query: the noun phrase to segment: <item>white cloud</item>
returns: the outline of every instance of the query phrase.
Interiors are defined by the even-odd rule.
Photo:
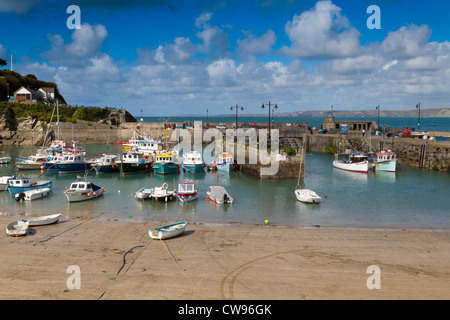
[[[22,0],[18,1],[4,0],[0,0],[0,12],[13,12],[20,15],[28,13],[34,5],[42,1],[43,0]]]
[[[236,84],[237,76],[238,72],[234,60],[230,59],[223,59],[215,61],[206,67],[209,76],[211,81],[211,85],[216,86],[227,87],[232,86]]]
[[[214,26],[208,23],[212,19],[212,14],[208,13],[203,13],[196,21],[196,26],[202,30],[196,33],[197,37],[202,40],[203,43],[199,46],[198,50],[209,55],[214,58],[221,58],[227,55],[230,44],[230,41],[226,32],[222,29],[217,26]]]
[[[426,49],[426,44],[430,37],[432,31],[426,26],[421,26],[411,25],[407,27],[405,25],[398,30],[393,32],[391,31],[381,45],[382,52],[396,58],[406,58],[415,57],[419,55],[424,55],[428,53]]]
[[[347,18],[341,15],[341,9],[335,5],[330,1],[318,1],[313,9],[304,12],[299,15],[294,15],[293,20],[288,22],[284,28],[291,42],[291,47],[282,47],[282,52],[289,56],[309,59],[318,58],[329,58],[348,57],[357,55],[361,50],[359,39],[359,33],[356,29],[351,27]]]
[[[247,38],[243,39],[237,39],[238,46],[238,50],[245,56],[249,55],[253,56],[257,56],[266,53],[270,51],[275,43],[277,38],[275,34],[272,30],[269,30],[260,37],[256,37],[251,34],[249,34]]]

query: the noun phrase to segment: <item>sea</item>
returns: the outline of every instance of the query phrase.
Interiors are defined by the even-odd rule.
[[[441,229],[450,228],[450,174],[424,169],[409,168],[399,165],[397,173],[380,173],[370,172],[366,174],[342,171],[332,167],[333,155],[322,153],[307,153],[305,161],[305,180],[300,182],[296,176],[286,180],[261,180],[237,171],[231,172],[211,172],[189,173],[181,171],[177,174],[163,176],[151,173],[123,176],[118,173],[87,173],[87,179],[107,190],[103,197],[81,203],[68,203],[63,192],[80,174],[60,174],[56,172],[26,171],[18,172],[14,164],[0,165],[0,176],[21,174],[34,180],[53,180],[53,189],[49,197],[32,201],[17,201],[6,192],[0,192],[0,215],[23,218],[62,212],[65,219],[74,219],[81,216],[95,217],[101,215],[107,218],[122,221],[185,221],[199,223],[242,224],[261,224],[268,223],[274,225],[316,227],[432,228]],[[199,190],[199,196],[196,201],[186,204],[176,201],[162,203],[151,200],[142,201],[134,198],[135,192],[143,187],[150,188],[160,186],[166,181],[171,189],[176,189],[179,181],[195,181]],[[222,185],[235,200],[233,205],[217,205],[206,198],[207,189],[213,185]],[[322,198],[321,204],[311,205],[297,201],[294,192],[299,182],[318,193]],[[84,146],[88,157],[97,157],[106,152],[118,154],[124,150],[120,144]],[[450,130],[450,118],[423,118],[423,130]],[[14,158],[33,154],[37,147],[4,146],[0,150]],[[395,118],[384,118],[383,122],[394,127],[412,126],[412,123]],[[210,117],[207,121],[222,122],[235,120],[226,117],[215,119]],[[173,118],[168,118],[175,123],[201,119]],[[154,118],[143,118],[147,121],[160,121]],[[307,123],[315,123],[309,117]],[[253,118],[247,121],[258,122]]]

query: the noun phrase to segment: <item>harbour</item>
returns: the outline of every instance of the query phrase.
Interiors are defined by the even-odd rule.
[[[123,176],[120,172],[104,173],[97,173],[93,170],[87,175],[89,180],[105,189],[103,197],[91,201],[76,203],[68,203],[63,193],[79,174],[60,174],[54,171],[28,171],[25,175],[33,180],[53,180],[53,190],[47,198],[19,203],[6,192],[0,193],[1,215],[22,217],[33,216],[58,210],[67,218],[102,215],[119,219],[127,219],[141,221],[150,219],[175,221],[184,220],[196,222],[235,223],[264,224],[266,220],[275,225],[387,227],[450,228],[450,222],[448,209],[449,203],[447,194],[450,183],[450,176],[433,170],[404,167],[400,167],[396,173],[384,172],[371,172],[367,174],[342,171],[332,167],[333,155],[319,152],[307,152],[305,156],[305,175],[304,184],[322,196],[322,202],[317,205],[309,205],[297,201],[294,193],[297,183],[297,177],[281,180],[262,180],[239,171],[225,172],[221,171],[185,172],[181,169],[179,173],[162,175],[151,172]],[[177,189],[178,183],[183,181],[195,181],[198,188],[198,200],[189,203],[145,201],[135,199],[135,192],[144,187],[148,188],[159,187],[165,183],[169,184],[169,189]],[[223,185],[235,200],[232,205],[220,206],[206,199],[206,193],[210,185]],[[104,153],[118,154],[124,151],[122,145],[86,145],[85,149],[88,157],[100,156]],[[36,147],[4,147],[5,151],[14,158],[25,152],[33,152]],[[0,176],[17,174],[14,164],[0,166]]]

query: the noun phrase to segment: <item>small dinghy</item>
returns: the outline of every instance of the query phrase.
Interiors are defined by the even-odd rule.
[[[7,225],[6,229],[6,233],[11,236],[17,237],[26,235],[26,234],[28,230],[28,222],[26,222],[19,220],[21,221],[16,221],[11,223]]]
[[[183,222],[179,222],[149,230],[149,236],[154,239],[160,239],[160,240],[172,238],[177,236],[183,233],[188,222],[184,221]]]
[[[294,191],[297,198],[297,200],[304,203],[308,203],[317,204],[321,202],[321,197],[317,195],[314,191],[307,189],[298,189]]]
[[[29,226],[40,226],[53,224],[58,222],[61,216],[60,212],[59,214],[48,215],[46,216],[37,217],[26,219],[22,219],[21,221],[29,224],[27,225]]]
[[[154,190],[153,188],[142,188],[135,192],[135,198],[141,200],[151,199],[152,198],[152,194]]]
[[[178,188],[178,197],[179,201],[183,203],[187,203],[196,200],[198,196],[198,190],[196,186],[195,182],[180,182]]]
[[[208,191],[207,194],[207,199],[213,201],[214,203],[221,204],[233,204],[234,200],[228,193],[223,186],[210,186]]]
[[[70,188],[64,191],[64,193],[69,203],[85,201],[95,199],[104,195],[105,190],[101,187],[94,184],[90,182],[85,179],[83,181],[82,177],[78,177],[76,181],[71,184]]]
[[[26,201],[30,201],[42,198],[48,196],[51,190],[51,188],[39,188],[41,189],[27,190],[29,191],[20,192],[15,195],[15,200],[18,201],[24,200]]]

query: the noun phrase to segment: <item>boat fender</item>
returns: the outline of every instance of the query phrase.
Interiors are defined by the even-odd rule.
[[[87,197],[90,197],[91,195],[91,193],[87,193]]]
[[[102,189],[103,192],[105,192],[105,189]]]

